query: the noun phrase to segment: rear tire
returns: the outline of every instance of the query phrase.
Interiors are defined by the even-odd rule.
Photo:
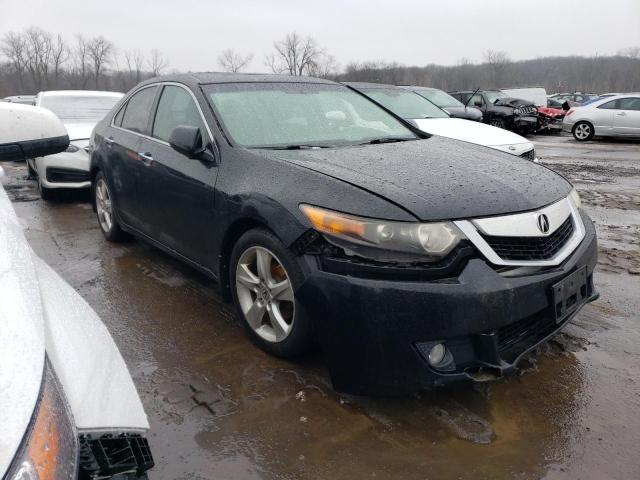
[[[119,242],[126,239],[128,235],[121,228],[118,223],[115,207],[108,183],[102,172],[98,172],[92,185],[92,199],[95,206],[99,227],[105,239],[111,242]]]
[[[231,294],[238,315],[248,335],[255,344],[267,353],[284,358],[291,358],[310,351],[313,345],[312,336],[312,325],[301,304],[295,297],[296,290],[302,283],[304,278],[301,266],[297,258],[287,250],[277,237],[266,229],[258,228],[246,232],[237,242],[232,251],[229,270]]]
[[[584,121],[578,121],[574,126],[572,130],[573,135],[576,140],[581,142],[584,141],[588,141],[593,138],[595,133],[593,125],[591,123]]]

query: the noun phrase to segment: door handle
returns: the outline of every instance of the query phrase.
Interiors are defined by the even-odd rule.
[[[104,140],[108,147],[109,147],[113,146],[114,142],[114,141],[113,137],[107,137],[109,138],[105,138]]]
[[[619,112],[621,113],[617,113],[616,115],[621,116],[625,116],[627,115],[626,112]]]
[[[153,162],[153,157],[151,153],[147,152],[139,152],[138,155],[144,164],[148,166],[152,164]]]

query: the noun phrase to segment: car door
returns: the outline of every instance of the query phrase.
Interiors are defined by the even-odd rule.
[[[617,101],[616,109],[613,116],[613,129],[615,134],[629,136],[640,136],[640,97],[619,98]]]
[[[107,162],[109,166],[107,174],[110,183],[120,220],[136,229],[140,229],[142,219],[140,206],[138,200],[138,189],[137,180],[143,165],[138,154],[143,136],[149,134],[151,114],[158,90],[158,85],[152,85],[141,89],[134,93],[115,116],[111,125],[106,131],[104,140],[107,153]]]
[[[214,188],[218,169],[214,162],[189,158],[173,149],[168,143],[172,130],[179,125],[195,126],[200,129],[204,143],[211,143],[213,139],[193,93],[185,86],[178,84],[164,84],[157,106],[150,139],[143,142],[144,147],[139,153],[144,159],[144,170],[141,175],[139,199],[144,211],[145,233],[164,245],[193,261],[206,266],[212,265],[211,239],[214,231],[213,216]]]
[[[589,109],[589,106],[585,107],[590,110],[585,111],[590,115],[586,116],[585,120],[591,121],[595,128],[596,135],[611,135],[613,132],[614,117],[617,107],[617,100],[612,100],[602,104],[595,108]]]

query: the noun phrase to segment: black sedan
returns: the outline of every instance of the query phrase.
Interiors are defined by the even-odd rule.
[[[320,79],[267,75],[195,74],[154,78],[135,87],[94,130],[91,146],[91,171],[96,212],[104,236],[113,242],[133,233],[217,280],[224,294],[232,300],[251,340],[268,352],[285,358],[298,355],[319,344],[324,352],[336,390],[364,394],[404,394],[458,380],[471,379],[480,371],[510,372],[525,353],[560,330],[585,303],[596,298],[592,277],[596,259],[596,235],[591,221],[580,208],[579,198],[568,182],[545,167],[487,148],[425,134],[348,87]]]

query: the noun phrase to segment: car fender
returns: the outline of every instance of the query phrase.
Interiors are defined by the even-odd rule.
[[[99,317],[77,292],[37,256],[33,255],[40,291],[44,318],[45,346],[48,357],[65,392],[77,429],[81,432],[113,431],[124,432],[145,432],[150,427],[141,402],[126,365],[113,339]]]

